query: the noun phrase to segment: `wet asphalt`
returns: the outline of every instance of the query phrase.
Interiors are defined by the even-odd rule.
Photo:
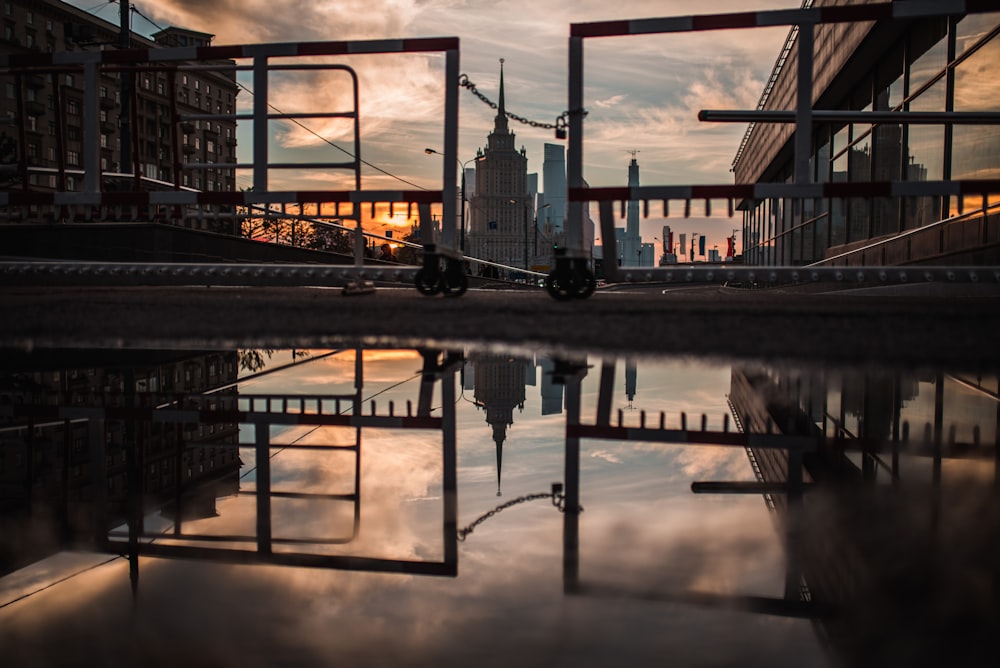
[[[752,291],[715,286],[692,287],[642,284],[601,288],[588,300],[556,301],[543,290],[470,289],[463,297],[423,296],[410,286],[380,287],[370,294],[346,296],[337,288],[279,287],[7,287],[0,290],[0,347],[17,350],[127,348],[335,347],[360,343],[391,346],[483,346],[573,354],[601,352],[629,355],[665,355],[862,365],[1000,368],[1000,290],[957,288],[953,290],[804,292],[777,289]]]

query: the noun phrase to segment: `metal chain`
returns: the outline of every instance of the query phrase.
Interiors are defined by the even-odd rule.
[[[476,519],[466,527],[457,531],[457,537],[460,542],[464,542],[466,539],[475,529],[479,525],[500,512],[508,508],[526,502],[546,498],[551,498],[553,505],[561,512],[565,512],[565,497],[561,492],[563,486],[559,483],[553,483],[552,492],[531,494],[518,497],[502,504],[487,512]],[[582,512],[582,507],[578,510]]]
[[[558,116],[554,124],[537,122],[523,117],[508,111],[505,111],[507,117],[518,122],[534,127],[546,129],[555,129],[557,138],[565,138],[565,134],[568,127],[568,118],[570,114],[581,114],[586,116],[588,112],[582,108],[577,110],[564,111]],[[466,88],[488,106],[494,110],[498,109],[498,104],[492,101],[479,91],[474,83],[469,80],[466,74],[459,75],[459,86]]]

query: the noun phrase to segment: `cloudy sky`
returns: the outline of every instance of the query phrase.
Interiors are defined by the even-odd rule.
[[[534,121],[551,124],[567,106],[567,46],[570,23],[793,7],[801,0],[716,0],[710,3],[687,0],[565,0],[488,2],[480,0],[159,0],[138,3],[132,29],[146,35],[172,24],[214,34],[214,44],[455,36],[461,39],[460,69],[491,101],[497,98],[500,58],[504,58],[507,110]],[[740,124],[700,125],[695,116],[701,108],[754,108],[788,30],[780,28],[631,38],[590,39],[585,42],[585,178],[594,186],[625,186],[630,151],[637,150],[642,184],[732,183],[731,165],[745,128]],[[355,57],[346,63],[357,68],[361,79],[362,157],[372,164],[419,187],[441,187],[440,157],[424,155],[424,147],[442,149],[443,57],[433,54],[419,57],[383,56]],[[293,150],[305,160],[328,161],[344,158],[327,141],[353,151],[349,130],[343,123],[319,119],[305,122],[309,128],[277,126],[273,130],[275,156]],[[273,81],[270,100],[283,111],[326,111],[344,106],[344,78],[321,80],[314,73]],[[641,226],[646,242],[660,236],[664,222],[677,232],[708,234],[708,246],[725,251],[725,237],[740,225],[738,219],[705,218],[700,207],[694,206],[690,220],[675,217],[665,222],[657,203]],[[460,161],[470,160],[485,143],[496,113],[467,91],[460,92]],[[510,122],[518,143],[527,150],[530,172],[542,172],[542,144],[557,141],[552,131]],[[342,187],[342,174],[297,175],[293,188]],[[364,188],[411,188],[409,184],[368,167],[363,174]],[[72,0],[74,4],[117,23],[117,4]],[[239,96],[242,106],[252,103],[249,92]],[[240,151],[251,150],[241,134]],[[250,186],[248,174],[240,183]]]

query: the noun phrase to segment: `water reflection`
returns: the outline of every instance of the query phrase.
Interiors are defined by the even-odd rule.
[[[0,640],[15,665],[85,662],[130,665],[142,657],[262,665],[351,661],[380,665],[636,664],[837,665],[996,665],[998,574],[998,375],[993,371],[806,368],[664,359],[548,356],[492,350],[291,350],[8,353],[0,382],[0,478],[2,493]]]

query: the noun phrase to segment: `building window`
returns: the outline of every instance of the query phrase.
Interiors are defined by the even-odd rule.
[[[79,152],[71,150],[67,152],[67,164],[74,166],[80,166],[80,157]]]

